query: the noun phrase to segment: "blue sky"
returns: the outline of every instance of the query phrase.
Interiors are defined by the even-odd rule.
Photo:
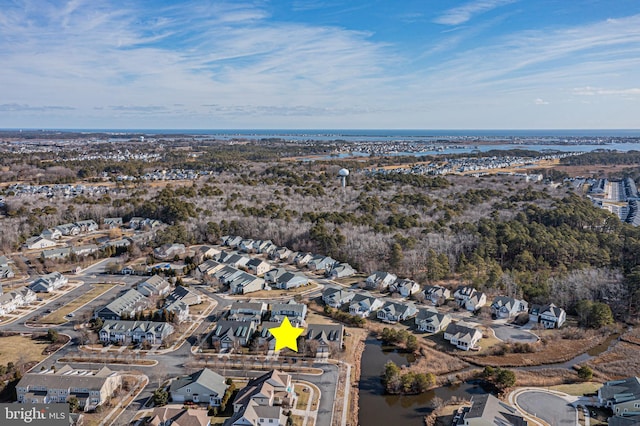
[[[33,0],[0,2],[0,128],[353,128],[476,129],[640,128],[640,3],[636,0],[413,0],[171,1]]]

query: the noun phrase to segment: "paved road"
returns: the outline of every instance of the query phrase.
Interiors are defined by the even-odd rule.
[[[555,426],[571,425],[572,426],[576,425],[577,417],[576,409],[565,400],[558,396],[549,393],[537,391],[527,391],[519,394],[516,398],[516,402],[522,409],[535,416]]]
[[[537,336],[536,336],[527,330],[511,326],[496,324],[491,326],[491,327],[495,332],[497,338],[503,341],[508,341],[528,343],[534,343],[538,340]]]

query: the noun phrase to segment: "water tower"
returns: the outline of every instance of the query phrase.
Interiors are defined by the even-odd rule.
[[[346,179],[349,174],[349,170],[343,168],[339,170],[338,174],[343,188],[346,187]]]

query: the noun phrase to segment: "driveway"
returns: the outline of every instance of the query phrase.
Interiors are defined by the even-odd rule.
[[[539,339],[535,335],[528,331],[521,328],[517,328],[512,326],[495,324],[490,327],[494,330],[497,338],[503,341],[509,341],[525,343],[534,343]]]
[[[577,412],[575,408],[569,404],[569,402],[559,396],[550,393],[538,391],[526,391],[519,393],[516,397],[516,402],[519,407],[530,414],[543,420],[552,425],[557,426],[569,425],[573,426],[577,424]]]

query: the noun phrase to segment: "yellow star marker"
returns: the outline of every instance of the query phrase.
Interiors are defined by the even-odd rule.
[[[276,341],[275,350],[277,351],[286,347],[298,352],[297,343],[297,338],[303,333],[304,329],[295,327],[292,326],[287,316],[284,319],[279,327],[269,329],[269,332],[275,337]]]

